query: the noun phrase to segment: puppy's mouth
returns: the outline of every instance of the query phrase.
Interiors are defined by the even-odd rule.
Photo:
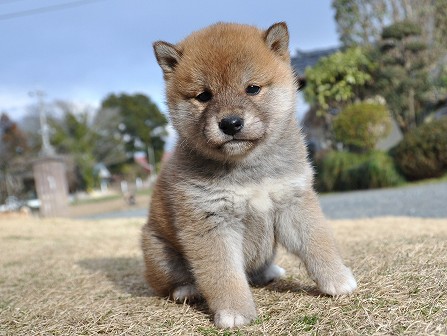
[[[229,138],[222,141],[221,146],[231,143],[234,144],[255,143],[261,139],[257,137],[250,137],[245,135],[236,134],[236,135],[229,137]]]
[[[264,133],[258,134],[238,133],[234,135],[228,135],[222,136],[218,139],[214,138],[213,140],[209,139],[208,143],[217,150],[231,156],[234,155],[238,156],[246,153],[256,147],[258,143],[263,139]]]
[[[254,147],[255,147],[259,139],[234,138],[225,141],[218,146],[218,149],[229,154],[241,154]]]
[[[242,143],[252,143],[257,141],[257,139],[252,139],[236,138],[232,138],[234,139],[230,139],[223,142],[222,145],[224,145],[230,143],[235,143],[233,144]]]

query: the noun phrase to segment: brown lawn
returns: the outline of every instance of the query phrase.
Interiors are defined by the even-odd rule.
[[[174,303],[164,298],[154,297],[144,283],[142,258],[139,243],[139,233],[145,219],[82,221],[64,219],[42,220],[25,217],[0,218],[0,335],[89,335],[93,334],[122,335],[297,335],[301,334],[338,335],[383,335],[398,334],[425,335],[430,334],[447,335],[447,219],[389,218],[332,222],[343,254],[358,279],[359,288],[352,296],[335,298],[319,295],[297,258],[280,251],[277,262],[289,272],[285,278],[264,288],[253,289],[260,317],[249,326],[230,331],[221,331],[214,328],[206,304],[191,305]]]

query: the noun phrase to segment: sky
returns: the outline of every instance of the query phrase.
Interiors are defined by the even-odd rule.
[[[290,48],[292,56],[297,49],[308,51],[338,45],[338,38],[330,0],[308,1],[302,0],[214,1],[194,0],[190,1],[172,0],[165,1],[131,0],[0,0],[0,113],[5,112],[14,120],[19,120],[28,113],[30,106],[37,104],[37,98],[29,93],[38,90],[45,92],[45,101],[65,100],[83,106],[90,106],[92,111],[99,106],[101,101],[110,93],[142,93],[148,95],[158,106],[166,114],[162,74],[153,53],[152,42],[159,40],[177,43],[194,31],[220,21],[250,24],[266,29],[275,22],[284,21],[288,24],[290,36]]]

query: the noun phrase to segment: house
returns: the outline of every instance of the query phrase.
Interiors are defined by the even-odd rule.
[[[327,139],[327,132],[324,121],[316,116],[316,111],[310,109],[309,105],[305,102],[303,92],[298,92],[298,99],[297,116],[300,121],[307,140],[311,156],[315,153],[325,149],[331,146],[330,140]],[[291,57],[291,63],[297,75],[304,78],[306,69],[313,66],[323,57],[329,56],[341,49],[338,47],[332,47],[334,48],[321,49],[310,51],[297,50],[295,56]]]

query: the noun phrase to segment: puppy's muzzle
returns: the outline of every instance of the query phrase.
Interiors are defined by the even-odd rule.
[[[224,118],[220,121],[218,125],[221,131],[225,134],[232,136],[240,132],[244,126],[244,120],[241,118],[237,116],[230,116]]]

